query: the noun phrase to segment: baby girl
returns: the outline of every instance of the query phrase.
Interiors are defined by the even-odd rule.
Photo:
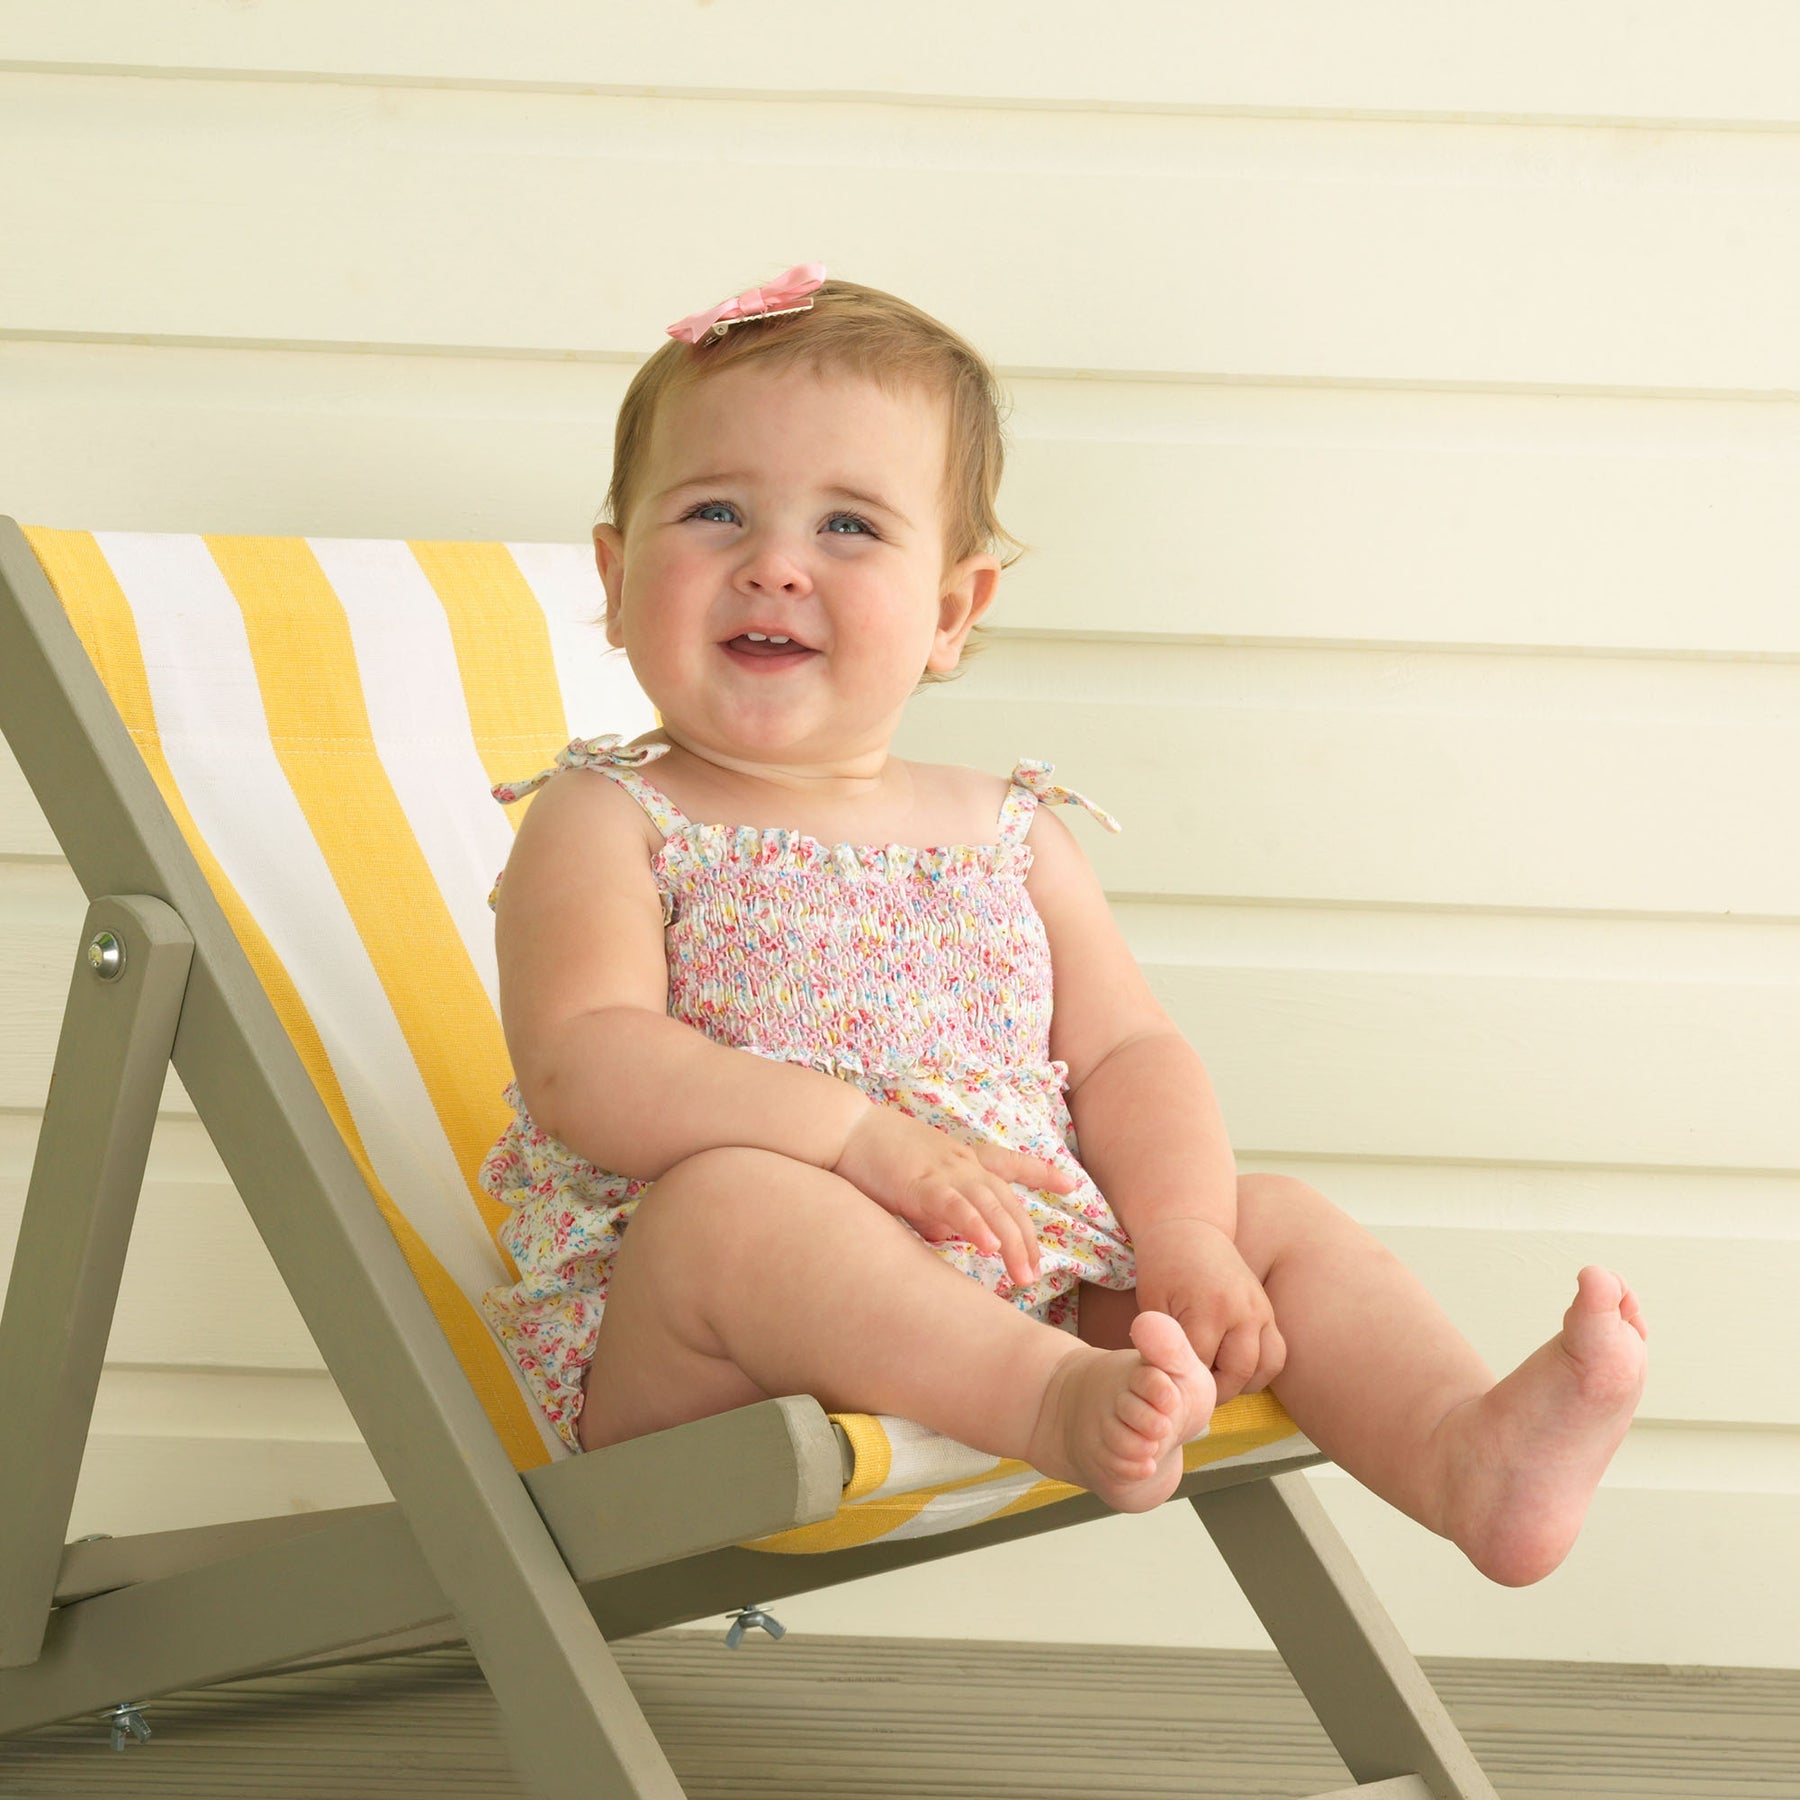
[[[1630,1287],[1603,1267],[1582,1268],[1560,1331],[1498,1382],[1415,1277],[1356,1221],[1298,1179],[1238,1172],[1205,1068],[1141,974],[1059,803],[1117,823],[1031,758],[998,772],[889,754],[909,699],[956,673],[1000,584],[1002,419],[993,371],[962,338],[908,302],[805,266],[682,322],[632,380],[619,416],[607,519],[594,533],[609,644],[622,649],[662,723],[633,743],[580,739],[507,801],[536,788],[496,900],[501,992],[516,1118],[482,1170],[486,1189],[515,1209],[502,1236],[521,1279],[487,1296],[488,1313],[567,1443],[586,1450],[784,1394],[812,1394],[829,1410],[897,1414],[1142,1512],[1168,1499],[1216,1404],[1267,1386],[1330,1458],[1505,1584],[1535,1582],[1564,1559],[1645,1380],[1645,1325]]]

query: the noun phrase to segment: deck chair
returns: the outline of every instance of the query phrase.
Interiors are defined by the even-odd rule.
[[[732,1630],[782,1628],[765,1609],[783,1597],[1104,1516],[1097,1497],[896,1418],[826,1414],[811,1396],[787,1396],[583,1455],[569,1455],[529,1400],[477,1307],[482,1290],[510,1278],[475,1171],[504,1121],[505,1065],[486,892],[516,828],[488,788],[543,767],[576,730],[642,731],[655,716],[594,627],[603,600],[584,547],[27,531],[0,519],[0,725],[88,898],[0,1332],[0,1734],[94,1711],[141,1735],[143,1703],[162,1693],[353,1653],[467,1639],[496,1698],[520,1779],[533,1795],[676,1800],[680,1786],[608,1647],[608,1640],[735,1612]],[[171,1059],[389,1487],[392,1503],[64,1543],[152,1126]],[[1492,1790],[1298,1471],[1323,1459],[1268,1394],[1221,1407],[1173,1497],[1193,1504],[1360,1787],[1340,1791],[1390,1800],[1491,1800]]]

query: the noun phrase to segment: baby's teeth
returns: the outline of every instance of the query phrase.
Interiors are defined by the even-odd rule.
[[[791,641],[787,636],[768,635],[753,631],[749,631],[744,634],[750,641],[762,641],[778,643],[787,643]]]

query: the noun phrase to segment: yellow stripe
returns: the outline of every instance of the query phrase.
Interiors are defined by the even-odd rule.
[[[539,604],[504,544],[418,541],[408,545],[445,609],[478,753],[491,785],[515,781],[547,766],[570,739],[546,621]],[[528,806],[503,809],[516,830]]]
[[[413,1055],[474,1203],[492,1235],[511,1214],[479,1188],[474,1176],[508,1120],[502,1094],[512,1076],[500,1027],[376,749],[347,618],[305,540],[209,536],[205,541],[242,611],[273,745]]]
[[[313,1021],[285,969],[196,826],[163,753],[131,607],[90,533],[24,528],[29,540],[284,1028],[453,1347],[463,1370],[517,1470],[544,1465],[549,1459],[528,1403],[513,1379],[504,1354],[469,1301],[394,1204],[377,1178]]]
[[[891,1468],[891,1446],[885,1430],[872,1415],[834,1413],[827,1416],[843,1428],[851,1443],[853,1455],[853,1476],[843,1491],[842,1504],[852,1504],[860,1501],[880,1487],[888,1478]]]

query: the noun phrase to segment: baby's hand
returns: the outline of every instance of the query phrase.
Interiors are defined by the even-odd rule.
[[[1041,1262],[1030,1216],[1008,1183],[1067,1192],[1078,1184],[1075,1176],[1037,1158],[991,1144],[966,1144],[891,1105],[875,1104],[859,1120],[832,1170],[933,1243],[960,1237],[986,1252],[1002,1254],[1014,1286],[1027,1286],[1036,1278]]]
[[[1137,1302],[1140,1309],[1167,1312],[1181,1324],[1197,1355],[1214,1371],[1219,1405],[1243,1392],[1265,1389],[1285,1366],[1286,1348],[1265,1291],[1224,1230],[1197,1220],[1165,1220],[1132,1233],[1137,1262]]]

